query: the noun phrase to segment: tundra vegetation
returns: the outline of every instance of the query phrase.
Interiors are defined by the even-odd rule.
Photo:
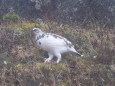
[[[109,1],[109,0],[102,1],[98,0],[59,0],[17,0],[19,1],[13,0],[0,0],[0,86],[115,86],[115,9],[114,4],[115,6],[115,1],[113,0]],[[47,52],[44,51],[37,46],[34,39],[34,35],[32,32],[32,28],[39,27],[46,32],[51,32],[65,37],[71,41],[75,46],[76,50],[84,55],[84,57],[75,56],[70,53],[65,53],[62,57],[63,60],[58,64],[55,64],[55,58],[48,64],[43,63],[45,58],[47,58]]]

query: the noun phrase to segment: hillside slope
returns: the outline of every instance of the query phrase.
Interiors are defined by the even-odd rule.
[[[61,25],[55,22],[49,21],[45,22],[37,23],[27,23],[27,22],[19,24],[12,24],[7,26],[3,28],[3,25],[0,29],[0,86],[114,86],[115,84],[115,30],[113,29],[108,29],[95,26],[92,25],[86,28],[74,27],[68,26],[70,25]],[[55,64],[55,59],[49,64],[47,64],[43,63],[45,57],[46,59],[47,57],[47,53],[38,47],[34,41],[34,36],[32,32],[31,31],[34,26],[41,27],[43,31],[55,33],[63,36],[70,40],[75,46],[76,50],[85,55],[84,56],[83,58],[82,58],[78,56],[74,56],[69,53],[64,54],[62,60],[59,64]]]

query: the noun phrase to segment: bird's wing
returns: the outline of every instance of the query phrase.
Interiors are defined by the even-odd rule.
[[[44,38],[47,38],[45,40],[48,44],[57,45],[69,47],[73,47],[72,43],[70,41],[63,37],[56,34],[49,33],[48,32]]]

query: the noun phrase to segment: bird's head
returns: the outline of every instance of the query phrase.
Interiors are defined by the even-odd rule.
[[[37,35],[38,35],[42,33],[43,33],[41,29],[39,28],[33,28],[33,32]]]

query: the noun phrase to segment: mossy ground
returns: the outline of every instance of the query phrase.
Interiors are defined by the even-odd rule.
[[[3,29],[1,25],[0,34],[0,60],[1,58],[0,65],[0,86],[114,86],[115,84],[115,34],[115,30],[92,26],[86,27],[88,28],[72,27],[73,26],[59,24],[55,22],[49,21],[45,22],[41,22],[37,23],[25,22],[18,24],[12,24],[8,25],[4,28]],[[76,50],[81,53],[84,54],[84,57],[75,56],[69,53],[64,54],[61,62],[58,64],[55,63],[55,59],[49,64],[47,64],[43,63],[44,59],[44,57],[47,57],[47,53],[38,47],[34,41],[34,36],[31,31],[33,27],[38,27],[42,28],[43,31],[55,33],[63,36],[70,40],[75,46]],[[6,61],[7,63],[3,62]]]

